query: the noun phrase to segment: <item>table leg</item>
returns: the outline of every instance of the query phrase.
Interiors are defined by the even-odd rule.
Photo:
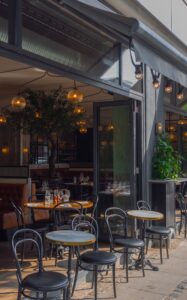
[[[71,277],[72,273],[72,248],[73,247],[69,246],[68,262],[68,269],[67,274],[69,283],[67,291],[67,299],[69,300],[71,299],[72,283],[72,275]]]
[[[138,259],[134,262],[132,266],[129,267],[130,270],[134,269],[133,268],[137,269],[141,269],[142,267],[141,254],[140,252]],[[158,271],[159,269],[159,268],[153,265],[149,259],[145,257],[144,262],[144,267],[145,269],[147,265],[149,267],[154,271]],[[144,240],[145,243],[145,220],[142,220],[141,236],[142,240]]]

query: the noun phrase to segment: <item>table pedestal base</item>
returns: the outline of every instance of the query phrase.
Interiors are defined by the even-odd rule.
[[[148,258],[145,258],[144,261],[144,268],[146,268],[146,266],[147,266],[154,271],[159,271],[159,269],[156,265],[155,267]],[[135,261],[133,265],[128,268],[131,270],[135,269],[137,270],[142,269],[142,263],[141,259],[139,259]]]

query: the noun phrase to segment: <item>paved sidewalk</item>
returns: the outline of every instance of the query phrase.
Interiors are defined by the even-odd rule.
[[[164,264],[160,265],[158,257],[157,255],[157,259],[150,258],[152,262],[159,267],[159,271],[146,270],[145,276],[143,279],[141,271],[131,271],[129,281],[128,283],[125,282],[125,278],[120,277],[125,275],[118,268],[117,277],[117,300],[183,300],[187,300],[187,239],[185,240],[181,239],[178,244],[176,249],[170,249],[170,259],[164,259]],[[106,283],[102,288],[102,283],[100,283],[100,293],[99,298],[103,298],[107,299],[112,298],[112,290]],[[163,248],[163,252],[165,256],[165,252]],[[152,252],[151,256],[155,256]],[[158,254],[158,249],[156,251]]]
[[[129,271],[129,282],[126,284],[125,270],[122,270],[122,265],[117,264],[116,280],[117,290],[117,300],[187,300],[187,240],[178,237],[170,243],[172,244],[170,251],[170,259],[164,259],[164,264],[160,265],[159,254],[159,249],[152,249],[149,254],[151,262],[155,265],[159,267],[159,271],[153,271],[147,268],[145,271],[145,278],[142,277],[142,271],[134,271],[136,270]],[[4,269],[2,265],[7,266],[8,259],[10,261],[9,254],[4,259],[4,264],[1,260],[0,277],[0,299],[15,300],[17,296],[17,280],[15,274],[15,267],[13,267],[11,262],[9,267]],[[106,277],[105,272],[102,278],[99,278],[98,287],[98,299],[114,299],[113,296],[111,272],[110,271]],[[85,277],[80,274],[79,281],[72,300],[89,300],[93,299],[93,290],[90,289],[91,283],[89,282],[85,283]],[[64,261],[59,261],[58,266],[54,268],[54,260],[43,261],[47,269],[62,271],[66,271],[62,265]],[[163,249],[163,254],[165,258],[165,249]]]

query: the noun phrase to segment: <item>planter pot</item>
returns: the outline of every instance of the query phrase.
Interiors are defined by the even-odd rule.
[[[150,185],[150,189],[151,193],[150,192],[151,198],[152,210],[160,212],[164,214],[164,219],[159,221],[155,224],[160,225],[161,225],[169,227],[175,227],[175,181],[173,180],[151,180],[149,181]]]

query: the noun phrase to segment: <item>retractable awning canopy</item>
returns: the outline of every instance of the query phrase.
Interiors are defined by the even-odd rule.
[[[76,13],[95,24],[98,24],[102,28],[109,31],[121,42],[126,42],[127,38],[132,39],[137,60],[146,64],[152,69],[177,82],[186,87],[187,87],[187,52],[181,51],[169,43],[147,26],[136,19],[126,17],[114,11],[110,8],[97,1],[73,0],[62,0],[61,3],[64,7],[74,13]]]

